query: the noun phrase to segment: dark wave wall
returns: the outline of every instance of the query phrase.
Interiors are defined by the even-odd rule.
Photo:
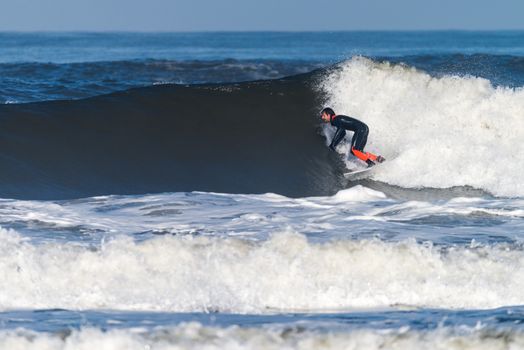
[[[111,194],[135,194],[171,191],[207,191],[237,193],[259,193],[272,192],[290,196],[329,195],[341,188],[343,166],[337,156],[329,152],[321,135],[317,117],[319,106],[318,98],[309,84],[316,79],[310,74],[285,79],[238,84],[189,86],[167,85],[142,88],[77,101],[57,101],[0,106],[0,198],[59,199]]]

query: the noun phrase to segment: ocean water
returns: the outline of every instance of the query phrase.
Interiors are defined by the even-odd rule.
[[[524,349],[524,32],[327,32],[305,33],[0,33],[0,347],[12,349],[193,349]],[[349,157],[347,141],[334,153],[326,149],[334,130],[321,124],[317,114],[325,105],[363,120],[371,127],[367,149],[384,155],[387,160],[362,179],[347,181],[342,174],[357,163]]]

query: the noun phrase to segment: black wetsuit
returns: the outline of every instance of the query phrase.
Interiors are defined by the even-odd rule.
[[[364,123],[354,118],[348,116],[342,115],[338,115],[331,118],[331,125],[338,127],[330,145],[330,149],[335,150],[335,148],[342,140],[346,134],[346,130],[354,131],[354,134],[351,143],[351,147],[362,152],[366,144],[369,131],[368,126]]]

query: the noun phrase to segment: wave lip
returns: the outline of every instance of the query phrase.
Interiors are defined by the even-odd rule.
[[[370,126],[369,149],[383,154],[390,160],[374,172],[373,179],[406,188],[447,188],[459,186],[469,186],[487,191],[497,196],[519,197],[524,195],[524,152],[519,152],[524,138],[524,90],[520,88],[495,87],[485,78],[446,76],[435,78],[423,72],[405,66],[380,63],[364,58],[355,58],[344,63],[325,78],[323,88],[327,101],[336,111],[359,117]]]

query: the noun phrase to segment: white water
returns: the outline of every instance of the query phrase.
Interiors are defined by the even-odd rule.
[[[156,234],[223,236],[241,236],[260,240],[275,232],[291,230],[321,241],[335,237],[356,239],[388,236],[387,240],[413,238],[441,243],[443,238],[457,236],[453,230],[442,230],[442,226],[447,227],[461,225],[461,234],[470,239],[482,240],[483,235],[504,237],[514,240],[522,230],[524,199],[453,198],[449,200],[421,201],[404,201],[388,198],[384,193],[361,186],[356,186],[329,197],[289,198],[275,194],[249,195],[205,193],[174,193],[136,196],[105,196],[69,201],[40,201],[0,200],[0,226],[15,228],[22,234],[36,241],[65,242],[78,241],[97,245],[101,239],[121,234],[149,238]],[[429,220],[426,225],[420,225]]]
[[[358,185],[328,197],[290,198],[273,194],[253,195],[205,193],[171,193],[129,196],[104,196],[66,201],[42,201],[0,200],[0,288],[0,349],[398,349],[469,349],[524,348],[524,340],[521,323],[524,301],[524,251],[521,237],[524,229],[524,198],[448,198],[452,191],[443,191],[445,199],[426,201],[388,198],[387,194]],[[447,309],[476,309],[458,313]]]
[[[179,326],[159,329],[150,333],[146,333],[140,329],[113,330],[106,332],[96,329],[83,329],[64,336],[20,330],[0,332],[0,348],[11,349],[36,349],[40,350],[53,349],[123,349],[127,350],[138,349],[285,349],[352,349],[356,350],[363,349],[369,350],[378,349],[463,349],[524,349],[524,336],[521,331],[492,331],[481,328],[465,329],[455,329],[441,328],[430,331],[411,331],[408,327],[397,330],[378,331],[370,330],[358,330],[350,332],[342,332],[332,331],[328,333],[315,331],[304,331],[299,328],[244,328],[236,327],[220,328],[203,326],[197,323],[187,323]]]
[[[346,114],[360,119],[370,126],[367,150],[383,154],[389,161],[374,172],[373,179],[404,187],[416,188],[425,187],[446,188],[456,186],[469,186],[485,190],[497,196],[524,196],[524,89],[496,88],[487,80],[482,78],[449,76],[435,78],[423,72],[403,66],[376,62],[363,58],[353,58],[324,78],[322,86],[327,95],[326,105],[331,106],[339,114]],[[348,149],[340,148],[344,153]]]
[[[442,248],[409,240],[398,242],[387,242],[376,240],[344,240],[321,243],[310,243],[304,235],[292,231],[275,233],[266,241],[253,241],[237,238],[163,236],[137,243],[127,236],[121,236],[104,243],[97,249],[73,243],[50,243],[34,245],[13,231],[0,230],[0,309],[35,308],[154,310],[183,312],[215,310],[244,313],[262,313],[281,310],[321,311],[388,307],[400,304],[424,307],[469,308],[494,308],[499,306],[524,304],[524,251],[518,246],[503,244],[486,246],[476,245]]]
[[[277,310],[325,311],[410,305],[419,307],[484,308],[524,304],[524,252],[521,245],[524,213],[522,199],[457,198],[430,202],[392,200],[382,193],[357,185],[331,197],[289,198],[273,194],[245,195],[203,193],[181,193],[135,196],[108,196],[60,202],[4,200],[0,202],[1,225],[17,229],[0,229],[0,310],[27,308],[150,310],[181,312],[217,310],[244,313],[265,313]]]

